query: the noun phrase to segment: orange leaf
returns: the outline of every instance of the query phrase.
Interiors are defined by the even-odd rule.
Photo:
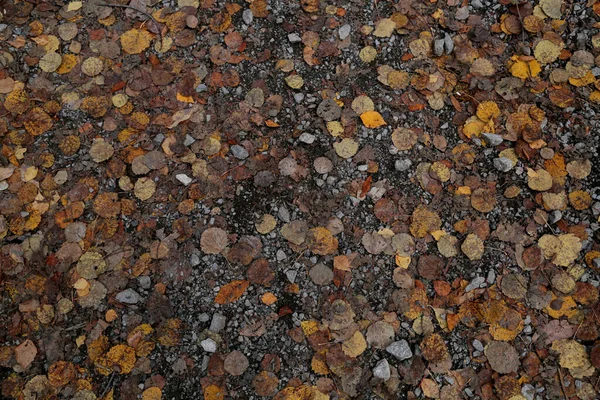
[[[451,314],[449,312],[446,316],[446,320],[448,329],[451,331],[455,328],[460,321],[460,314]]]
[[[273,293],[269,292],[267,292],[261,297],[261,301],[266,305],[270,305],[274,304],[277,300],[277,298]]]
[[[360,117],[364,125],[369,128],[376,128],[386,124],[386,123],[380,113],[379,113],[375,111],[368,111],[360,115]]]
[[[245,280],[235,280],[227,284],[222,287],[215,298],[215,302],[222,305],[231,303],[237,301],[245,292],[249,285],[249,281]]]

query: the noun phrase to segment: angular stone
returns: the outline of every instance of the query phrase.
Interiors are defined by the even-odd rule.
[[[401,361],[411,358],[413,355],[411,348],[407,341],[403,339],[399,341],[394,342],[387,347],[386,350],[388,353],[394,356]]]
[[[500,135],[486,132],[481,134],[483,137],[486,143],[492,146],[496,146],[502,143],[503,139]]]
[[[391,377],[391,372],[389,364],[387,360],[388,359],[381,359],[376,365],[373,370],[373,375],[378,378],[383,380],[386,381]]]
[[[223,315],[219,313],[215,313],[213,316],[209,329],[211,331],[217,333],[224,329],[226,324],[226,317]]]
[[[212,339],[211,338],[207,338],[200,343],[204,351],[211,353],[213,353],[217,351],[217,343]]]
[[[191,178],[185,174],[177,174],[176,177],[176,179],[184,185],[187,186],[192,182],[192,178]]]

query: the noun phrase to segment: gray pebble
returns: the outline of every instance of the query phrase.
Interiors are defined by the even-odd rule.
[[[436,39],[434,42],[434,54],[439,57],[440,56],[442,55],[444,51],[445,41],[444,39]]]
[[[230,147],[230,150],[234,157],[238,159],[242,160],[246,159],[249,155],[248,151],[242,146],[236,144]]]
[[[209,330],[213,332],[218,333],[223,329],[225,328],[226,322],[226,317],[223,315],[219,313],[215,313],[213,316],[209,329]]]
[[[413,355],[411,348],[407,341],[403,339],[404,340],[397,341],[390,344],[386,349],[388,353],[394,356],[401,361],[411,358]]]
[[[450,54],[453,52],[454,48],[454,43],[452,37],[448,34],[446,33],[444,38],[445,44],[446,53],[449,54]]]
[[[142,287],[144,289],[149,289],[151,285],[151,278],[148,276],[142,276],[138,277],[138,282],[141,288]]]
[[[412,161],[409,159],[400,159],[402,160],[397,160],[395,163],[395,169],[398,171],[402,172],[408,170],[412,165]]]
[[[283,250],[279,249],[276,254],[277,261],[281,261],[287,258],[287,256],[285,252]]]
[[[553,224],[561,220],[563,215],[562,216],[562,212],[559,210],[554,210],[549,214],[549,218],[548,222],[552,224]]]
[[[485,278],[483,277],[475,277],[465,288],[465,292],[469,292],[475,289],[480,287],[481,285],[485,283]]]
[[[507,172],[511,170],[513,166],[513,161],[506,157],[501,157],[499,158],[495,158],[493,161],[494,167],[498,170],[502,172]]]
[[[481,352],[483,352],[484,351],[484,347],[482,343],[477,339],[476,338],[473,342],[473,347],[477,350]]]
[[[141,295],[132,289],[126,289],[115,296],[116,300],[122,303],[127,304],[136,304],[142,299]]]
[[[314,143],[315,139],[315,136],[309,133],[305,132],[301,134],[301,135],[299,138],[300,141],[307,144],[311,144]]]
[[[496,275],[494,270],[490,270],[488,273],[487,278],[486,280],[489,285],[490,283],[490,285],[494,283],[496,278]]]
[[[343,40],[349,36],[351,32],[351,26],[348,24],[346,24],[339,28],[338,33],[340,39]]]
[[[292,283],[294,283],[297,277],[297,271],[291,269],[285,272],[285,273],[288,280]]]
[[[300,103],[304,100],[304,96],[305,97],[303,93],[295,93],[294,95],[294,99],[296,103]]]
[[[281,206],[278,211],[278,216],[283,222],[288,223],[290,222],[290,215],[288,210],[285,206]]]
[[[483,138],[484,138],[486,143],[492,146],[496,146],[502,143],[503,141],[502,137],[501,136],[497,134],[487,133],[482,133]]]
[[[391,372],[389,364],[387,360],[388,359],[381,359],[376,365],[373,369],[373,375],[377,378],[387,381],[391,376]]]
[[[296,33],[292,33],[288,34],[288,40],[292,43],[297,43],[301,42],[301,37]]]
[[[176,179],[184,185],[187,186],[194,180],[185,174],[177,174],[176,177]]]
[[[243,21],[246,25],[248,25],[252,24],[253,20],[253,12],[249,9],[247,9],[242,13],[242,17]]]
[[[213,353],[217,351],[217,343],[212,339],[211,338],[207,338],[200,343],[204,351],[211,353]]]

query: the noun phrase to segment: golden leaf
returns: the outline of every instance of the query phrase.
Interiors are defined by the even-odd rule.
[[[308,247],[313,253],[321,255],[325,255],[332,254],[336,252],[338,248],[338,240],[333,236],[329,230],[323,227],[318,227],[309,230],[307,237],[307,243]]]
[[[129,54],[138,54],[142,52],[147,49],[150,45],[150,41],[153,35],[149,32],[145,30],[140,30],[135,28],[126,32],[122,35],[120,39],[122,47],[125,52]]]

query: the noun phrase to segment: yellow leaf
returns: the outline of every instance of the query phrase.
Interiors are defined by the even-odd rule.
[[[572,234],[561,234],[557,236],[546,234],[539,239],[538,246],[542,249],[544,257],[547,259],[551,259],[555,265],[568,267],[577,259],[582,248],[581,240],[576,236]]]
[[[484,101],[479,104],[477,108],[477,116],[481,121],[487,122],[491,120],[500,116],[500,110],[498,106],[495,102],[491,101]]]
[[[298,75],[291,75],[285,78],[286,83],[289,87],[293,89],[297,89],[301,88],[304,84],[304,81],[302,77]]]
[[[337,142],[333,144],[335,150],[337,155],[345,159],[349,158],[353,156],[357,153],[359,147],[358,143],[354,140],[349,138],[344,138],[341,142]]]
[[[359,55],[360,58],[363,62],[368,63],[372,62],[376,58],[377,54],[377,50],[374,47],[370,46],[366,46],[360,50]]]
[[[589,360],[588,355],[586,351],[585,346],[573,340],[567,339],[561,339],[553,342],[551,349],[559,353],[559,363],[561,367],[569,369],[569,371],[574,378],[581,379],[593,375],[595,371]]]
[[[308,247],[313,253],[321,255],[325,255],[332,254],[336,252],[338,248],[338,240],[333,236],[329,230],[323,227],[315,227],[317,228],[310,229],[307,238],[307,243]]]
[[[142,392],[142,400],[161,400],[162,396],[162,392],[160,388],[156,387],[150,387]]]
[[[365,351],[367,346],[366,340],[360,331],[356,331],[350,338],[342,343],[342,350],[348,357],[355,358],[357,357]]]
[[[142,177],[136,181],[134,188],[134,193],[137,198],[143,201],[147,200],[152,197],[156,189],[156,183],[151,179],[146,177]]]
[[[301,323],[301,327],[305,336],[308,337],[315,333],[319,330],[318,327],[318,322],[313,320],[308,320],[310,321],[302,321]]]
[[[142,52],[147,49],[150,45],[150,41],[153,35],[148,31],[136,29],[135,28],[126,32],[122,35],[120,39],[122,47],[125,52],[129,54],[138,54]]]
[[[325,360],[324,359],[324,353],[322,356],[321,353],[316,353],[313,357],[311,361],[311,367],[314,373],[318,374],[319,375],[326,375],[330,373],[330,371]]]
[[[397,266],[404,269],[408,269],[409,266],[411,261],[411,257],[406,256],[396,255],[395,258],[395,262]]]
[[[423,238],[429,233],[433,231],[439,230],[441,226],[441,220],[438,214],[427,207],[423,205],[419,205],[413,212],[411,220],[410,231],[412,235],[418,238]]]
[[[386,123],[383,118],[378,112],[374,111],[368,111],[361,114],[360,117],[364,125],[369,128],[376,128],[381,126],[386,125]]]
[[[224,391],[221,387],[218,386],[213,384],[214,385],[210,385],[204,389],[204,400],[224,400],[225,396]]]
[[[549,40],[544,39],[539,41],[534,50],[534,55],[537,60],[543,65],[554,62],[559,56],[564,46],[565,45],[557,45]]]
[[[104,360],[101,359],[99,362],[102,366],[111,367],[118,367],[121,374],[127,374],[132,371],[136,361],[135,350],[131,347],[127,345],[117,345],[112,347],[106,355]]]
[[[70,2],[67,6],[67,11],[72,12],[72,11],[76,11],[82,8],[82,1],[72,1],[74,2]]]
[[[177,100],[181,102],[188,103],[194,103],[194,100],[192,96],[185,96],[179,93],[177,93],[176,96]]]
[[[469,138],[471,138],[474,136],[480,136],[483,130],[485,123],[475,116],[468,118],[463,127],[463,134]]]

